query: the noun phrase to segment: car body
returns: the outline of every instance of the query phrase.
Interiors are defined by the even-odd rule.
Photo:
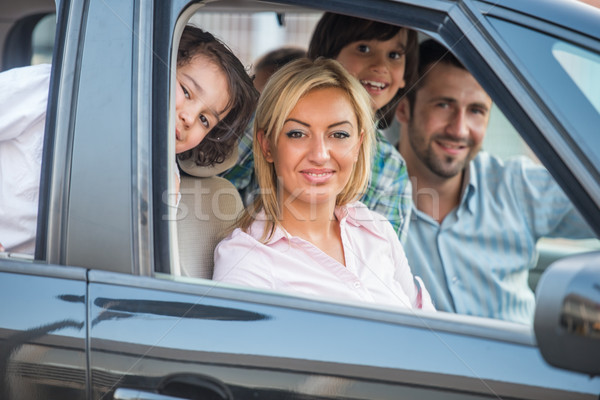
[[[176,219],[161,195],[172,183],[172,106],[171,90],[173,58],[178,35],[190,16],[203,12],[270,13],[335,11],[410,27],[447,45],[462,60],[565,190],[596,232],[600,232],[600,135],[596,134],[600,118],[592,77],[582,83],[571,80],[547,52],[558,42],[600,66],[600,10],[577,1],[372,0],[319,1],[315,0],[225,1],[196,2],[184,0],[59,0],[56,6],[57,24],[47,118],[35,257],[4,253],[0,261],[0,295],[4,305],[0,318],[0,398],[141,399],[205,398],[216,399],[327,399],[350,398],[387,399],[407,398],[422,399],[597,399],[600,392],[598,353],[598,333],[560,330],[561,300],[570,293],[581,293],[592,309],[600,309],[593,285],[600,285],[600,253],[590,253],[582,263],[588,277],[551,302],[554,278],[551,269],[541,280],[544,297],[540,302],[535,334],[532,326],[454,314],[404,311],[311,299],[232,286],[218,286],[208,279],[176,277],[177,247],[175,243]],[[20,1],[21,9],[2,25],[3,40],[14,23],[29,14],[54,11],[52,1]],[[567,360],[559,347],[549,359],[570,371],[549,365],[540,352],[535,335],[551,346],[571,343],[575,360]],[[563,278],[579,272],[561,269]],[[3,66],[11,53],[3,52]]]

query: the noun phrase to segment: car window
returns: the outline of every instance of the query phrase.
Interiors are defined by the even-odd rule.
[[[520,155],[527,156],[537,161],[537,159],[532,151],[521,137],[518,132],[509,121],[495,103],[492,106],[489,122],[482,148],[486,151],[505,160],[511,157]]]
[[[504,160],[519,156],[525,156],[531,158],[535,163],[540,163],[535,154],[522,138],[518,132],[498,107],[494,103],[492,107],[490,119],[483,145],[483,150]],[[534,269],[529,271],[529,285],[534,291],[541,276],[550,265],[561,258],[578,253],[591,251],[600,249],[600,240],[596,239],[578,239],[580,240],[557,238],[541,238],[536,245],[539,255]],[[574,82],[592,78],[585,66],[578,68],[571,65]],[[557,56],[565,58],[565,62],[572,61],[570,56],[566,54]],[[590,96],[592,99],[595,94],[590,92]],[[584,74],[578,73],[583,70]]]
[[[275,48],[289,45],[294,46],[307,47],[313,30],[322,13],[317,11],[308,12],[277,14],[270,12],[260,12],[251,14],[211,12],[201,7],[190,19],[189,23],[210,31],[228,44],[251,72],[253,68],[253,63],[263,54]],[[488,128],[483,145],[484,150],[503,160],[508,160],[517,156],[526,156],[539,163],[538,159],[500,109],[494,104],[492,109]],[[600,242],[594,239],[578,240],[550,239],[542,238],[538,244],[539,258],[536,267],[529,275],[529,284],[534,290],[540,276],[553,261],[576,252],[587,251],[600,248]],[[201,266],[194,276],[210,279],[210,267],[206,268]],[[560,52],[560,46],[556,57],[568,58],[567,63],[572,59]],[[175,219],[179,219],[179,226],[182,227],[181,214],[181,207]],[[188,255],[181,255],[179,260],[184,264]],[[397,133],[391,132],[391,140],[397,140]],[[186,275],[186,272],[176,268],[176,273]],[[420,41],[427,39],[427,35],[420,34]],[[186,213],[190,212],[189,207],[186,203]],[[396,124],[389,129],[399,129]],[[192,192],[183,193],[184,198]],[[212,260],[204,261],[210,265]],[[591,91],[590,96],[596,96]],[[212,212],[216,210],[213,205]]]
[[[12,68],[51,62],[54,42],[56,23],[56,14],[53,12],[38,12],[21,18],[15,21],[8,20],[1,25],[7,25],[7,31],[0,37],[4,40],[1,44],[2,52],[0,60],[2,61],[2,70],[7,70]]]
[[[553,46],[552,53],[562,67],[577,86],[594,107],[599,114],[600,112],[600,92],[593,89],[600,85],[600,55],[565,42],[556,42]]]
[[[538,92],[546,94],[553,112],[572,132],[582,151],[596,166],[600,164],[600,135],[593,134],[600,122],[598,91],[593,89],[600,87],[600,75],[596,74],[600,67],[599,49],[593,50],[546,34],[495,18],[490,18],[491,23],[501,34],[518,58],[515,62],[523,64],[532,84],[536,85]],[[559,80],[562,85],[555,85]]]
[[[533,81],[540,81],[540,91],[545,91],[556,104],[555,115],[565,117],[566,122],[576,133],[583,151],[592,158],[598,160],[598,141],[599,135],[591,134],[589,118],[579,118],[580,107],[586,108],[590,105],[596,110],[590,115],[600,116],[600,91],[594,89],[600,87],[600,56],[596,53],[577,45],[497,19],[491,18],[492,23],[507,39],[510,45],[520,56],[519,61],[523,61],[533,74]],[[539,163],[537,157],[498,108],[494,106],[483,149],[504,159],[517,155],[526,155]],[[580,252],[585,252],[600,249],[600,239],[584,239],[578,240],[543,238],[538,242],[539,258],[535,269],[530,272],[529,280],[531,288],[535,288],[541,275],[550,264],[560,258]],[[572,87],[555,84],[559,81],[572,83]],[[561,79],[566,73],[570,79]],[[541,56],[546,62],[538,62]]]
[[[32,52],[31,63],[32,65],[46,63],[51,63],[54,44],[56,25],[56,14],[52,13],[45,16],[36,24],[32,34]]]

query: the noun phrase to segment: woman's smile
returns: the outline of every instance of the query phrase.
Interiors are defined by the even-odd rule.
[[[311,183],[316,184],[321,184],[325,183],[334,175],[335,171],[330,169],[305,169],[300,172],[305,175],[306,179]]]

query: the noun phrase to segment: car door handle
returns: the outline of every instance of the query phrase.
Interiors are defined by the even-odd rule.
[[[114,400],[182,400],[182,398],[178,397],[143,391],[136,389],[121,388],[117,388],[115,391],[113,396]]]

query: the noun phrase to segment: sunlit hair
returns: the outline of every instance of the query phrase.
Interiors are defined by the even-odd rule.
[[[337,58],[342,49],[353,42],[373,40],[384,41],[390,40],[402,30],[407,30],[407,41],[405,57],[405,87],[400,89],[390,101],[377,111],[376,117],[380,128],[385,128],[392,122],[397,105],[407,89],[416,81],[418,57],[418,39],[416,31],[407,28],[361,18],[326,12],[321,18],[314,29],[308,49],[308,58],[315,59],[319,57]]]
[[[188,24],[185,28],[180,40],[177,58],[177,68],[186,65],[199,55],[204,56],[214,63],[226,76],[230,97],[225,109],[220,111],[230,110],[227,116],[215,125],[199,145],[179,155],[180,159],[193,158],[197,165],[207,166],[223,162],[233,151],[239,138],[250,121],[257,101],[258,95],[251,78],[241,62],[226,45],[209,33]]]
[[[336,198],[336,205],[341,206],[359,199],[366,189],[370,176],[372,147],[375,141],[374,122],[370,96],[358,81],[353,77],[335,60],[320,58],[314,61],[306,58],[301,58],[286,65],[274,74],[265,87],[259,100],[254,121],[254,137],[253,146],[255,171],[261,193],[255,198],[254,203],[247,208],[238,225],[245,231],[249,228],[259,211],[264,210],[267,220],[262,240],[269,240],[276,225],[280,225],[281,205],[278,198],[278,180],[273,163],[267,161],[262,151],[257,135],[259,131],[263,132],[272,149],[275,149],[286,119],[302,97],[317,89],[332,88],[341,89],[346,95],[355,113],[358,125],[358,132],[363,134],[357,161],[354,166],[350,179]]]

